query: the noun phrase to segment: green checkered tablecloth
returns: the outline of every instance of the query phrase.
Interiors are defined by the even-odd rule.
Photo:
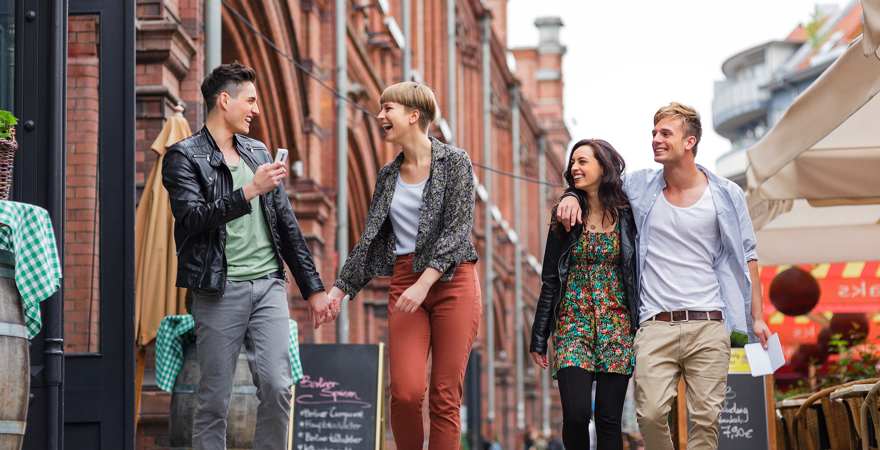
[[[172,392],[178,375],[184,365],[183,342],[184,338],[193,339],[195,324],[192,315],[173,315],[164,317],[157,332],[156,345],[156,381],[159,388],[167,392]],[[292,318],[289,322],[290,326],[288,351],[291,364],[291,373],[294,385],[304,376],[299,355],[297,323]]]
[[[29,339],[37,335],[41,328],[40,302],[44,301],[60,288],[62,273],[52,224],[49,214],[45,209],[29,204],[0,200],[0,239],[0,250],[10,251],[14,256],[15,266],[15,282],[22,301],[25,323]]]

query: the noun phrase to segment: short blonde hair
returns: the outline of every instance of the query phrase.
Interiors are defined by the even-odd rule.
[[[419,124],[422,130],[427,130],[436,118],[438,107],[435,95],[431,88],[424,84],[411,81],[405,81],[388,86],[382,93],[380,97],[380,105],[389,102],[398,103],[406,107],[418,110],[420,114],[419,119]]]
[[[658,109],[654,116],[654,125],[663,120],[669,118],[676,118],[680,119],[684,122],[686,130],[686,136],[695,136],[696,142],[693,148],[694,155],[696,155],[698,145],[701,139],[702,131],[701,121],[699,113],[693,107],[676,102],[672,102]]]

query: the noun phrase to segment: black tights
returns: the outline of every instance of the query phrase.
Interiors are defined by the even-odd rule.
[[[563,412],[563,440],[566,450],[589,450],[590,444],[588,425],[592,412],[591,404],[592,382],[596,380],[596,405],[595,417],[597,440],[597,450],[622,450],[622,439],[621,420],[624,401],[627,389],[629,376],[620,374],[590,372],[577,367],[567,367],[558,371],[557,377]]]

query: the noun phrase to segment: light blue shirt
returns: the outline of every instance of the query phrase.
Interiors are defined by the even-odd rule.
[[[724,307],[723,311],[726,327],[753,336],[751,332],[751,314],[752,284],[747,263],[758,259],[756,251],[756,238],[742,189],[731,181],[716,175],[699,165],[699,169],[707,176],[717,217],[722,247],[720,257],[716,258],[713,269],[717,275]],[[648,237],[652,231],[649,225],[648,216],[666,186],[663,169],[645,169],[624,176],[624,190],[630,201],[637,227],[637,253],[639,274],[644,274]]]

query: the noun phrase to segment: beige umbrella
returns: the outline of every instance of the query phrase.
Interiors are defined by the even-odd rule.
[[[791,210],[771,221],[757,231],[758,253],[762,265],[791,264],[816,264],[830,262],[870,261],[880,258],[880,224],[880,205],[852,205],[821,207],[812,207],[805,199],[793,200]]]
[[[155,338],[162,318],[168,315],[185,313],[185,290],[175,287],[177,263],[173,234],[173,217],[170,210],[169,195],[162,184],[161,171],[162,162],[167,147],[191,135],[191,129],[182,114],[183,108],[178,106],[175,113],[167,119],[161,131],[150,148],[159,155],[147,179],[142,196],[136,210],[135,237],[135,329],[137,349],[137,364],[135,388],[135,410],[137,418],[140,407],[140,396],[143,377],[145,349]]]
[[[872,205],[880,204],[880,121],[880,48],[880,0],[863,0],[864,33],[809,88],[800,95],[763,139],[748,150],[749,211],[758,230],[758,251],[763,263],[808,263],[875,259],[878,253],[870,249],[880,241],[880,208]]]

